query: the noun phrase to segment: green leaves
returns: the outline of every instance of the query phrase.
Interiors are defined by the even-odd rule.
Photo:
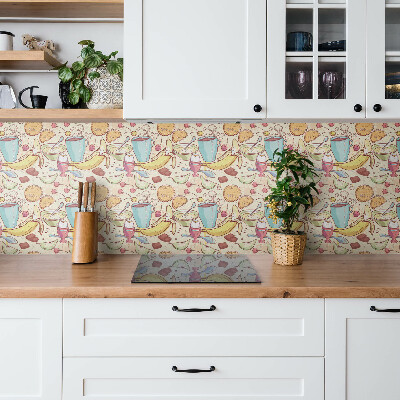
[[[59,79],[64,83],[66,83],[70,81],[73,77],[73,73],[71,69],[65,66],[64,66],[60,68],[58,72]]]
[[[110,60],[112,61],[108,61],[106,67],[108,72],[112,75],[121,73],[123,70],[123,64],[115,60]]]
[[[76,92],[70,92],[68,97],[69,101],[72,105],[74,105],[78,104],[78,103],[80,99],[80,97],[78,93]]]
[[[90,80],[92,80],[100,77],[100,73],[96,71],[93,71],[89,73],[88,76]]]
[[[72,64],[72,70],[75,72],[79,71],[83,69],[84,69],[84,63],[81,61],[77,61]]]
[[[86,68],[96,68],[102,65],[103,61],[101,57],[98,54],[94,53],[85,58],[84,60],[84,64]]]
[[[69,99],[70,103],[74,105],[79,103],[80,99],[85,103],[89,102],[92,96],[91,91],[84,83],[86,77],[91,80],[102,78],[99,72],[95,70],[89,71],[91,69],[96,69],[100,67],[105,66],[110,74],[118,74],[122,81],[123,75],[123,58],[114,59],[119,51],[114,51],[107,56],[100,51],[95,51],[95,43],[90,40],[83,40],[78,43],[83,46],[80,55],[82,59],[74,62],[71,67],[72,68],[67,67],[67,62],[61,66],[57,67],[59,79],[64,83],[70,82],[70,88]]]
[[[311,193],[313,191],[317,193],[316,185],[313,179],[316,174],[312,162],[297,151],[290,149],[285,149],[281,152],[275,150],[274,159],[279,160],[271,163],[277,173],[276,187],[271,189],[271,194],[264,200],[268,203],[274,204],[275,216],[283,220],[285,232],[290,233],[292,224],[298,219],[301,206],[306,212],[313,204],[313,197]]]
[[[93,41],[89,40],[83,40],[77,43],[80,45],[85,46],[89,46],[93,48],[94,48],[95,43]]]
[[[81,51],[81,58],[84,60],[89,56],[95,53],[94,49],[91,47],[84,47]]]
[[[79,95],[83,101],[83,102],[88,103],[91,97],[91,94],[90,89],[83,85],[78,89],[78,91]]]

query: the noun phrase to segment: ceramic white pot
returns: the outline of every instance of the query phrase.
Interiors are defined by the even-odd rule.
[[[96,69],[91,69],[87,72],[98,71],[101,77],[91,80],[86,78],[84,84],[92,91],[92,99],[86,104],[89,109],[123,109],[123,83],[117,74],[115,75],[110,74],[104,66]]]
[[[13,50],[13,38],[16,36],[10,32],[4,31],[0,31],[0,51],[8,51]]]

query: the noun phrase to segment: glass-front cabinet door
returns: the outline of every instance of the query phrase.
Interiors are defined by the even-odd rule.
[[[400,119],[400,0],[367,0],[367,118],[376,118],[380,119],[395,118]]]
[[[366,39],[365,35],[366,7],[366,0],[268,0],[268,37],[268,57],[267,114],[268,118],[310,118],[314,119],[341,118],[346,119],[365,118],[365,57]]]

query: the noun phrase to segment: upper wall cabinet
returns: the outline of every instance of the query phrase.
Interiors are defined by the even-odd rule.
[[[125,0],[125,32],[124,119],[160,119],[218,119],[261,119],[266,117],[266,0]]]
[[[267,114],[269,118],[365,118],[365,55],[366,41],[365,34],[366,12],[366,0],[268,0],[268,97],[268,105]]]
[[[367,0],[367,19],[367,118],[400,118],[400,16],[400,0]]]

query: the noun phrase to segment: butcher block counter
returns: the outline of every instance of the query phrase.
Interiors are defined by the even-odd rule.
[[[249,256],[262,282],[261,284],[209,284],[205,283],[189,284],[158,284],[130,283],[140,257],[139,255],[101,255],[95,263],[86,265],[72,265],[70,255],[0,255],[0,298],[400,298],[400,255],[307,255],[302,266],[285,267],[274,264],[271,255],[253,255]]]

